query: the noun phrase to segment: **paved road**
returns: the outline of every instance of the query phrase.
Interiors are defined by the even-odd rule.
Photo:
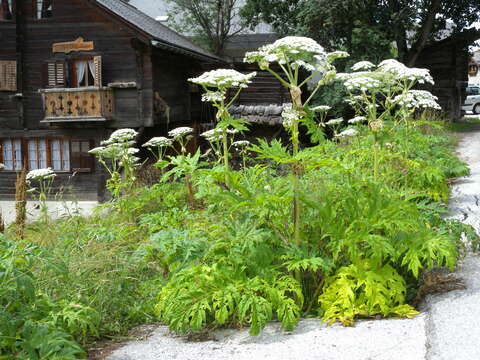
[[[422,314],[411,320],[399,320],[359,321],[355,327],[347,328],[337,325],[327,327],[317,319],[303,319],[292,334],[287,334],[281,330],[277,324],[269,324],[259,337],[250,337],[247,330],[226,330],[215,332],[213,340],[202,342],[188,342],[184,338],[171,334],[166,327],[161,326],[156,329],[151,337],[143,341],[132,342],[114,352],[106,360],[151,360],[155,359],[200,360],[260,360],[264,359],[287,360],[317,359],[322,360],[467,360],[480,359],[480,258],[470,253],[458,268],[458,275],[464,279],[468,289],[453,291],[442,295],[430,296],[427,300]],[[480,131],[464,134],[458,148],[460,156],[469,164],[472,174],[468,177],[460,179],[453,186],[450,206],[451,216],[462,220],[480,230]]]
[[[48,213],[49,216],[55,219],[72,214],[80,214],[87,217],[99,203],[95,201],[80,201],[76,202],[68,201],[47,201]],[[7,225],[15,220],[15,201],[0,201],[0,209],[4,220]],[[37,218],[40,214],[38,201],[29,201],[27,204],[27,221],[31,221]]]

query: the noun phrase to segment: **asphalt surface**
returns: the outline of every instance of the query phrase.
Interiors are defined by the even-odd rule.
[[[470,253],[459,265],[456,276],[462,277],[467,289],[453,291],[439,295],[428,296],[422,307],[425,311],[414,319],[396,319],[369,321],[360,321],[353,327],[344,327],[336,324],[328,327],[317,319],[306,319],[301,321],[295,331],[290,334],[283,332],[277,323],[270,323],[258,337],[250,337],[247,330],[224,330],[215,332],[208,341],[198,342],[187,341],[184,337],[173,334],[164,326],[159,326],[147,340],[127,343],[107,357],[107,360],[170,360],[255,360],[259,359],[296,360],[304,359],[339,360],[349,359],[354,360],[463,360],[480,359],[480,258]],[[480,130],[463,134],[458,149],[460,157],[468,163],[471,169],[471,175],[454,182],[450,204],[451,216],[472,225],[480,231]]]

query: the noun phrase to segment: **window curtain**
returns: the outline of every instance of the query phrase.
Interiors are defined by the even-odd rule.
[[[3,20],[11,20],[12,18],[11,0],[1,0],[0,7],[0,19]]]
[[[80,85],[83,81],[86,75],[86,69],[87,71],[86,65],[87,65],[85,61],[76,61],[75,63],[77,78],[77,87],[78,87],[82,86]]]
[[[95,79],[95,64],[94,60],[89,60],[88,63],[88,65],[92,78]],[[95,84],[90,84],[88,85],[92,86]]]
[[[41,17],[43,18],[47,18],[51,16],[52,6],[52,0],[43,0],[41,8]]]

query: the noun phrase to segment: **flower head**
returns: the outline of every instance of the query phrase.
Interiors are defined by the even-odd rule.
[[[31,170],[26,176],[26,180],[28,181],[37,180],[39,181],[44,180],[53,179],[56,175],[51,168],[43,168],[45,169],[41,169]]]
[[[402,94],[397,96],[393,99],[393,103],[403,106],[410,109],[423,108],[430,108],[438,110],[441,110],[441,106],[437,103],[438,97],[435,96],[428,91],[424,90],[409,90],[406,94]]]
[[[325,124],[332,126],[342,124],[344,120],[343,118],[337,118],[335,119],[330,120]]]
[[[361,61],[356,63],[352,66],[352,70],[354,71],[365,70],[369,70],[375,67],[376,66],[372,63],[368,61]]]
[[[271,63],[288,64],[294,64],[311,72],[316,70],[323,72],[327,63],[343,54],[333,54],[329,57],[322,46],[318,44],[315,40],[306,37],[288,36],[274,42],[273,44],[266,45],[260,48],[256,51],[246,53],[244,61],[248,63],[258,63],[261,69],[268,69]]]
[[[115,143],[126,143],[130,141],[132,141],[136,138],[138,134],[135,130],[126,128],[127,129],[120,129],[113,132],[110,136],[108,140],[102,142],[103,145],[107,145]]]
[[[285,107],[281,115],[283,119],[283,126],[286,128],[290,128],[294,123],[294,122],[299,120],[303,117],[302,116],[299,110],[293,109],[291,105]]]
[[[366,117],[364,116],[357,116],[349,120],[348,121],[349,124],[355,124],[360,123],[366,121]]]
[[[169,139],[165,137],[154,137],[147,142],[142,145],[142,147],[152,148],[155,147],[163,147],[170,146],[172,143],[172,139]]]
[[[412,68],[407,67],[402,63],[394,59],[388,59],[383,61],[378,65],[378,69],[382,71],[390,73],[396,76],[397,79],[403,81],[407,80],[412,81],[416,81],[422,84],[427,83],[434,84],[434,81],[428,69]]]
[[[187,135],[193,133],[193,128],[187,127],[179,127],[174,129],[169,132],[168,133],[169,136],[176,140],[177,139]]]
[[[334,136],[340,138],[349,137],[353,137],[357,135],[358,135],[358,131],[355,129],[354,129],[350,128],[352,129],[347,129],[339,133]]]
[[[326,112],[330,110],[331,108],[330,106],[322,105],[314,107],[310,110],[322,112]]]
[[[247,140],[238,140],[240,141],[236,141],[232,143],[232,147],[233,146],[236,148],[244,148],[249,145],[250,145],[250,142]]]
[[[232,69],[217,69],[205,73],[198,77],[188,79],[190,82],[201,85],[207,87],[211,87],[223,89],[233,88],[237,88],[239,87],[243,88],[247,87],[249,83],[251,83],[252,78],[256,76],[256,71],[248,74],[244,74]],[[218,99],[218,94],[216,95]]]
[[[219,91],[209,91],[202,95],[202,101],[205,102],[220,102],[224,100],[225,100],[226,96],[225,97],[225,92]]]

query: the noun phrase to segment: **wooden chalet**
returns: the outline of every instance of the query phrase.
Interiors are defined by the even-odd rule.
[[[0,162],[6,166],[0,173],[0,196],[12,196],[17,172],[25,166],[28,170],[49,167],[57,172],[56,186],[70,187],[76,189],[76,196],[81,199],[102,197],[105,175],[88,151],[110,135],[116,128],[136,128],[144,139],[161,134],[176,126],[201,122],[205,111],[200,100],[200,93],[196,87],[188,84],[187,79],[213,67],[223,66],[223,60],[194,44],[189,40],[156,21],[122,0],[0,0]]]

